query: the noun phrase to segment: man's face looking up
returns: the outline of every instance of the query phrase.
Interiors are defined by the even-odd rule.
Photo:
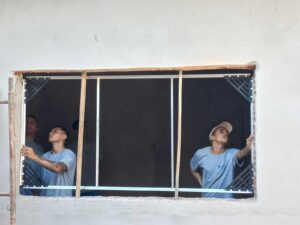
[[[66,133],[61,128],[57,127],[55,128],[53,128],[49,134],[49,142],[51,143],[63,141],[64,143],[67,137]]]
[[[227,144],[228,142],[229,135],[228,131],[224,128],[223,127],[219,127],[216,129],[215,130],[212,135],[212,141],[214,141],[220,143]]]

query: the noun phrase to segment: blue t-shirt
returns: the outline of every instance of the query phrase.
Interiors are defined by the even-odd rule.
[[[202,188],[207,189],[224,189],[233,181],[234,177],[234,170],[236,165],[240,166],[244,163],[239,163],[236,154],[239,150],[234,148],[226,149],[223,153],[219,154],[213,154],[211,151],[211,145],[202,149],[197,150],[190,162],[191,169],[194,171],[198,171],[202,168],[203,183]],[[203,197],[218,198],[232,198],[234,194],[230,193],[209,193],[204,192],[202,195]]]
[[[68,170],[64,172],[60,173],[55,173],[51,171],[44,168],[42,168],[41,175],[42,180],[48,185],[53,186],[73,186],[76,164],[76,156],[74,152],[69,149],[65,149],[58,153],[54,153],[53,151],[50,151],[44,154],[43,157],[44,158],[51,161],[64,163],[67,166]],[[41,193],[42,196],[72,196],[72,190],[58,189],[49,189],[47,190],[42,190]]]

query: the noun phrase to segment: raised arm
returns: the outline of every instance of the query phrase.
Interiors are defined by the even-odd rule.
[[[58,173],[64,172],[68,170],[67,166],[64,163],[60,162],[56,162],[45,159],[36,154],[32,148],[25,146],[23,146],[21,150],[21,152],[23,155],[36,162],[43,167],[53,172]]]
[[[252,135],[250,135],[246,140],[246,146],[242,149],[236,153],[237,160],[238,158],[239,160],[243,158],[248,155],[251,151],[251,147],[254,140],[254,136]]]

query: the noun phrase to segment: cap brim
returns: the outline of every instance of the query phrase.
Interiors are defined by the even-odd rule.
[[[224,121],[222,122],[216,126],[212,129],[209,135],[209,139],[210,139],[213,133],[216,129],[221,127],[226,129],[228,132],[229,133],[231,133],[233,129],[233,126],[231,125],[232,124],[226,121]]]

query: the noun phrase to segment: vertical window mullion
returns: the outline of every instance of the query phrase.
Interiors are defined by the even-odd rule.
[[[181,133],[182,127],[182,86],[183,74],[182,70],[179,71],[178,86],[178,122],[177,133],[178,131],[177,140],[177,150],[176,169],[176,175],[175,194],[175,198],[177,198],[178,197],[179,187],[180,166],[181,154],[181,139],[182,131]]]
[[[171,187],[174,188],[174,154],[174,94],[173,87],[174,83],[174,79],[173,76],[170,80],[170,97],[171,105],[170,103],[171,109],[170,111],[171,115]]]
[[[97,78],[97,83],[96,100],[96,155],[95,174],[95,186],[99,186],[99,161],[100,143],[100,78]]]

